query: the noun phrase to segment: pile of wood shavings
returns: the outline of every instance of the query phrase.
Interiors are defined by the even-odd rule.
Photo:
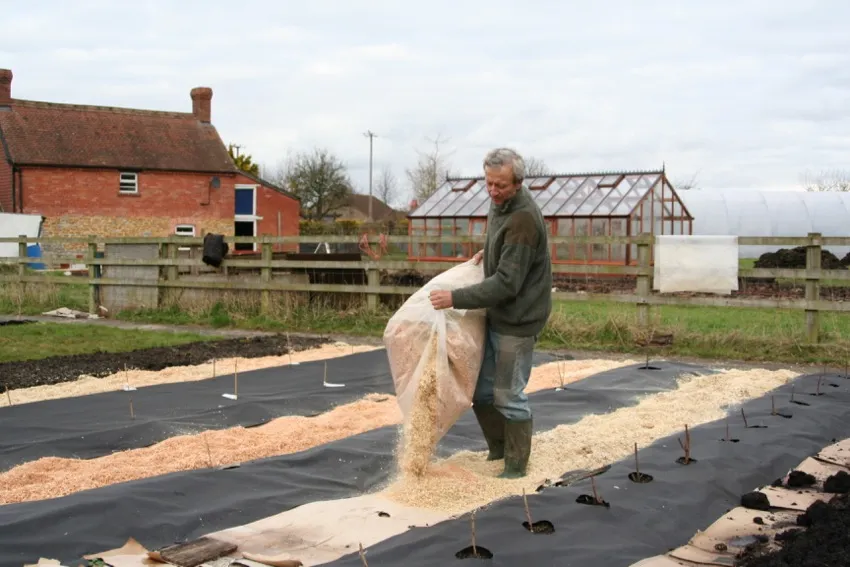
[[[570,470],[596,468],[628,457],[633,451],[635,443],[644,446],[683,430],[685,424],[691,427],[727,416],[726,408],[762,395],[788,382],[799,374],[788,370],[774,371],[758,369],[725,371],[720,374],[683,378],[677,389],[643,397],[636,406],[621,408],[609,414],[589,415],[572,425],[563,425],[534,436],[528,474],[525,478],[513,480],[497,479],[504,465],[502,461],[486,462],[486,453],[460,452],[434,464],[424,478],[402,476],[382,491],[382,495],[403,505],[436,510],[451,514],[460,514],[502,498],[532,492],[547,479],[554,481]],[[682,454],[679,447],[670,447],[671,462]],[[692,457],[699,459],[700,446],[693,446]]]
[[[180,471],[206,468],[210,466],[222,466],[306,450],[319,445],[381,427],[401,424],[402,416],[394,397],[372,394],[359,401],[341,406],[315,417],[291,416],[278,418],[262,426],[247,429],[239,427],[171,438],[150,447],[125,451],[94,459],[84,460],[48,457],[20,465],[0,475],[0,484],[5,488],[0,495],[0,504],[55,498],[84,490]],[[534,368],[526,392],[530,393],[556,387],[563,381],[567,384],[604,371],[635,363],[631,361],[581,360],[547,364]]]
[[[162,384],[204,380],[213,377],[213,362],[198,365],[169,367],[161,371],[123,370],[109,376],[99,378],[83,375],[76,381],[50,385],[44,385],[14,390],[10,394],[13,406],[52,399],[67,398],[120,390],[128,385],[134,388]],[[215,375],[232,374],[235,370],[239,372],[268,368],[287,366],[290,363],[290,354],[252,358],[224,358],[215,361]],[[301,363],[318,360],[337,358],[351,354],[376,350],[381,347],[354,345],[339,342],[292,353],[291,361]],[[8,406],[8,398],[4,393],[0,398],[0,407]]]
[[[301,451],[366,431],[378,426],[401,422],[401,414],[392,396],[372,394],[361,400],[341,406],[315,417],[281,417],[259,427],[209,431],[195,435],[174,437],[149,447],[125,451],[94,459],[83,460],[48,457],[18,466],[0,476],[0,485],[5,486],[0,496],[0,504],[59,497],[83,490],[180,471],[232,465],[256,459]]]

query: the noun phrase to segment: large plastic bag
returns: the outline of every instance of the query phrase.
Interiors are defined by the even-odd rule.
[[[435,277],[411,296],[389,320],[383,336],[397,397],[404,419],[407,458],[421,461],[411,467],[421,470],[436,445],[463,413],[470,408],[483,357],[486,317],[486,310],[434,309],[429,298],[431,290],[451,290],[481,282],[484,278],[483,264],[476,265],[470,260],[447,270]]]

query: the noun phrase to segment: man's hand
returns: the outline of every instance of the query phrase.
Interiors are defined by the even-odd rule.
[[[435,290],[431,292],[429,297],[433,306],[436,310],[440,310],[450,308],[453,306],[452,293],[451,291],[441,290]]]
[[[480,264],[483,258],[483,254],[484,252],[483,250],[479,250],[473,257],[473,264],[476,265]]]

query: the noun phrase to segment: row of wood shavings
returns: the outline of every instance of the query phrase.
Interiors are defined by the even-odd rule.
[[[718,374],[680,379],[677,389],[643,397],[636,406],[620,408],[611,413],[588,415],[573,425],[562,425],[534,436],[528,474],[525,478],[513,480],[497,479],[504,466],[503,461],[486,462],[486,452],[460,452],[433,464],[423,478],[401,476],[382,491],[382,495],[401,504],[456,514],[468,512],[488,503],[525,492],[530,494],[547,479],[555,480],[569,470],[598,468],[632,455],[635,442],[640,447],[683,430],[685,423],[690,427],[723,418],[727,409],[750,399],[759,397],[795,378],[798,374],[788,370],[756,370],[729,370]],[[677,444],[670,447],[671,462],[682,454]],[[699,446],[692,448],[692,456],[699,460]]]
[[[401,413],[393,396],[372,394],[359,401],[341,406],[315,417],[290,416],[278,418],[262,426],[247,429],[239,427],[171,438],[150,447],[125,451],[94,459],[84,460],[48,457],[20,465],[0,475],[0,504],[48,499],[122,482],[152,477],[173,472],[205,468],[211,466],[225,466],[257,459],[302,451],[330,442],[385,426],[400,425]],[[615,368],[636,363],[633,361],[581,360],[547,364],[534,368],[528,389],[528,393],[558,387],[563,380],[566,384]]]
[[[134,388],[162,384],[204,380],[213,377],[213,361],[202,364],[170,367],[159,371],[131,370],[121,371],[106,377],[99,378],[83,375],[77,381],[19,389],[9,393],[13,405],[17,405],[53,399],[68,398],[121,390],[128,385]],[[271,356],[252,358],[244,358],[240,357],[217,359],[215,363],[215,375],[232,374],[235,370],[239,372],[290,365],[290,355],[286,354],[279,356]],[[319,360],[336,358],[352,354],[376,350],[381,347],[361,345],[352,345],[338,342],[306,350],[293,352],[291,358],[292,363],[302,363]],[[0,398],[0,407],[8,406],[8,398],[4,393]]]

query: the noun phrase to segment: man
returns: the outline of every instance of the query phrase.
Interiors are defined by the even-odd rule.
[[[530,377],[534,346],[551,313],[552,274],[546,224],[528,189],[522,186],[526,168],[522,157],[512,150],[501,147],[488,153],[483,162],[487,190],[491,198],[484,249],[475,254],[475,263],[484,262],[485,279],[481,283],[451,291],[431,291],[430,299],[435,309],[487,309],[487,328],[483,361],[473,399],[473,409],[489,448],[488,460],[506,460],[500,478],[517,478],[525,476],[530,453],[533,428],[532,414],[524,390]]]

